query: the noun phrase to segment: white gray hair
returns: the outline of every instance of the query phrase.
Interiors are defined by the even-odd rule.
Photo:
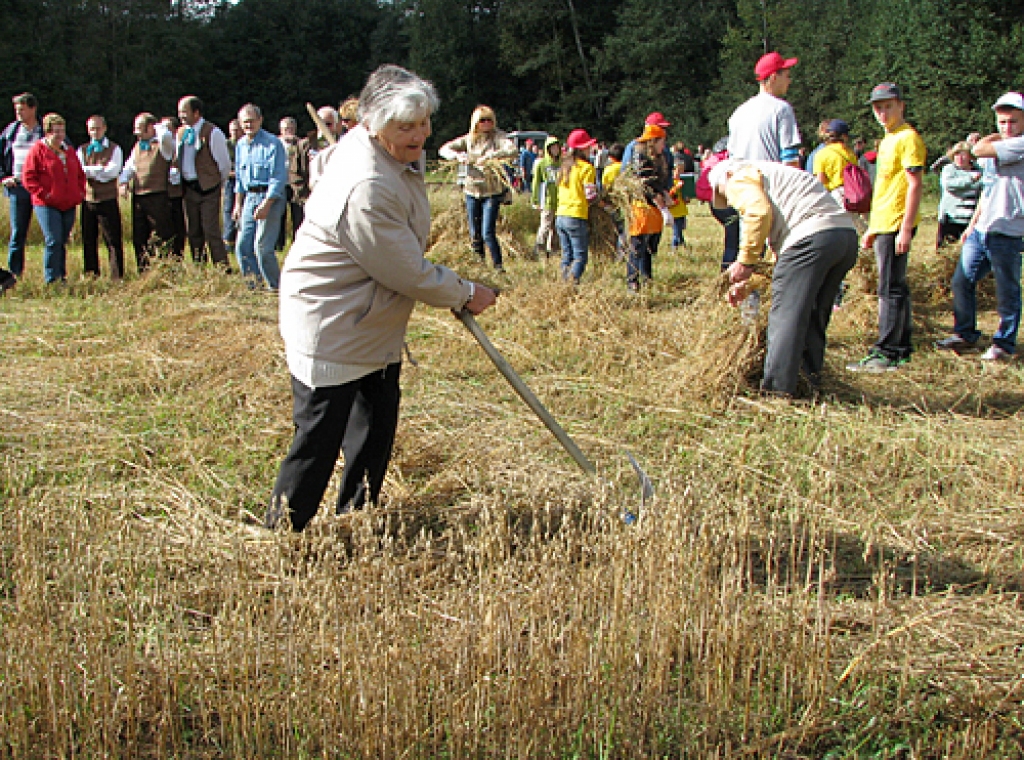
[[[433,114],[441,104],[433,84],[397,65],[386,64],[377,68],[370,76],[359,97],[359,120],[372,134],[376,134],[392,121],[413,122]]]

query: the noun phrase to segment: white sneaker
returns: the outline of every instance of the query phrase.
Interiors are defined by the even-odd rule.
[[[980,358],[984,361],[995,362],[1007,362],[1012,360],[1013,355],[1001,348],[996,344],[992,344]]]

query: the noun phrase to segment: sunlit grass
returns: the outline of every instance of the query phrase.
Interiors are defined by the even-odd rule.
[[[789,403],[757,397],[758,340],[722,302],[717,282],[722,229],[695,204],[684,252],[656,256],[654,285],[640,298],[626,293],[624,264],[596,253],[578,290],[559,281],[557,259],[531,261],[533,216],[522,198],[504,212],[505,275],[477,262],[467,242],[459,197],[436,188],[433,258],[503,289],[498,305],[478,321],[600,471],[598,480],[585,476],[507,386],[456,319],[447,312],[418,307],[410,326],[398,443],[380,508],[338,519],[326,508],[301,537],[256,528],[291,433],[291,400],[273,296],[248,290],[239,279],[188,264],[164,266],[121,284],[81,279],[80,249],[73,246],[68,286],[44,287],[38,243],[31,249],[25,279],[0,304],[3,341],[0,408],[0,755],[12,757],[1013,757],[1021,754],[1024,545],[1021,421],[1024,381],[1018,364],[991,366],[931,350],[950,323],[945,260],[930,253],[933,216],[915,241],[912,263],[917,353],[906,370],[875,378],[843,372],[874,340],[876,310],[870,260],[851,275],[852,293],[833,321],[823,396],[817,402]],[[657,494],[633,527],[619,519],[640,497],[625,451],[634,452],[656,483]],[[986,334],[995,324],[990,288],[982,299]]]

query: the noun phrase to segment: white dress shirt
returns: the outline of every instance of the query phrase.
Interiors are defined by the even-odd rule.
[[[105,165],[88,165],[86,161],[88,143],[78,148],[77,154],[84,173],[87,179],[99,182],[108,182],[117,179],[123,168],[123,154],[120,146],[114,145],[110,158]],[[104,150],[111,144],[107,137],[103,137],[102,142]]]
[[[222,181],[226,181],[231,171],[231,160],[225,135],[219,127],[214,126],[210,134],[208,147],[220,171]],[[178,147],[180,159],[180,168],[183,179],[187,181],[193,181],[199,178],[195,167],[196,151],[196,146],[179,142]],[[192,127],[198,139],[200,132],[205,120],[201,117]]]
[[[155,123],[156,140],[158,143],[161,154],[168,162],[172,161],[174,156],[174,136],[163,123]],[[134,150],[124,165],[119,177],[119,183],[127,185],[135,174],[134,155]],[[178,184],[178,182],[174,182],[172,177],[172,184]]]

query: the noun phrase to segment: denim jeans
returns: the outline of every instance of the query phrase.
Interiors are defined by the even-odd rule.
[[[76,212],[75,208],[64,211],[44,206],[35,206],[34,209],[44,236],[45,245],[44,256],[44,279],[47,284],[65,280],[67,275],[66,268],[66,245],[75,222]]]
[[[721,266],[722,270],[727,269],[738,258],[740,232],[739,215],[735,208],[727,207],[720,209],[712,207],[712,214],[719,223],[723,226],[725,235],[723,256]]]
[[[252,217],[256,209],[267,197],[265,193],[248,193],[245,197],[241,218],[238,223],[238,236],[236,246],[236,255],[242,276],[246,278],[262,277],[268,288],[277,291],[280,280],[280,267],[275,250],[275,246],[285,207],[284,198],[277,198],[270,206],[268,216],[262,220],[256,220]]]
[[[1000,319],[999,327],[993,336],[993,343],[1010,354],[1014,354],[1021,313],[1021,254],[1024,240],[991,232],[983,234],[974,229],[964,243],[959,261],[952,280],[952,289],[954,297],[954,332],[967,341],[976,342],[981,335],[976,326],[976,284],[990,272],[994,274],[997,296],[997,309]]]
[[[466,194],[466,205],[471,243],[475,252],[483,259],[483,247],[485,242],[489,250],[494,268],[501,268],[503,264],[501,249],[496,234],[496,226],[502,199],[502,195],[495,195],[479,198]]]
[[[674,248],[685,245],[684,231],[686,228],[687,218],[684,217],[673,218],[672,248]]]
[[[653,280],[652,262],[656,237],[652,234],[631,236],[627,265],[627,283],[631,286],[637,286],[642,284],[642,280]]]
[[[226,245],[232,246],[236,243],[236,239],[238,234],[238,225],[232,217],[235,199],[235,186],[233,180],[227,180],[223,186],[222,211],[223,218],[222,231],[222,237]]]
[[[579,282],[586,268],[588,261],[589,231],[589,223],[587,219],[565,216],[556,216],[556,226],[562,251],[561,267],[563,278],[571,278],[575,283]]]
[[[19,184],[5,189],[9,202],[11,233],[8,252],[8,266],[12,273],[19,277],[22,275],[24,267],[24,251],[32,214],[33,207],[29,192]]]

